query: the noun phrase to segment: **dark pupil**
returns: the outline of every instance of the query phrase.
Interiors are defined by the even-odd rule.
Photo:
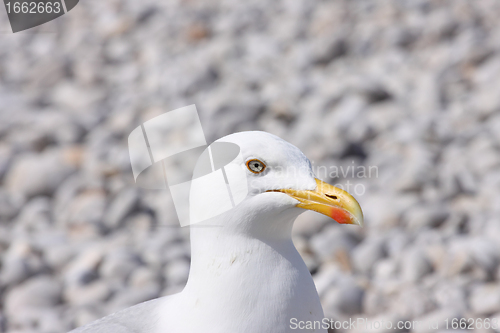
[[[259,168],[259,164],[255,163],[254,166],[257,170],[258,166]]]

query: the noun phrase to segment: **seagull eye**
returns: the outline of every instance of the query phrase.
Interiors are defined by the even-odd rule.
[[[262,161],[255,159],[254,159],[247,161],[247,163],[246,164],[248,169],[253,173],[260,173],[264,171],[266,167],[266,166]]]

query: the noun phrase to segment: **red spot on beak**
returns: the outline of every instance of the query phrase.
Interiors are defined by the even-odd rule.
[[[352,224],[351,221],[351,217],[350,213],[345,210],[341,208],[333,207],[331,207],[331,211],[330,215],[332,219],[333,219],[340,224]]]

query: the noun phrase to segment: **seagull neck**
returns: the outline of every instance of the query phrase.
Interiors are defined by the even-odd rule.
[[[260,318],[273,318],[276,327],[287,327],[290,318],[303,318],[300,320],[322,320],[323,314],[318,295],[311,276],[304,262],[295,248],[290,238],[270,239],[254,238],[244,234],[229,234],[221,228],[191,228],[192,263],[187,284],[183,292],[188,302],[198,310],[208,312],[212,320],[223,322],[222,313],[241,322],[249,322],[256,326],[251,328],[259,332],[259,325],[264,325],[260,331],[266,331],[264,323],[258,323]]]
[[[248,215],[244,217],[240,215],[228,215],[217,220],[210,220],[205,224],[196,224],[190,227],[191,249],[191,272],[202,272],[204,276],[214,272],[214,267],[226,267],[232,271],[236,269],[247,269],[254,264],[264,266],[262,260],[292,260],[299,265],[305,265],[296,250],[291,239],[292,226],[298,211],[289,210],[288,212],[280,212],[276,214],[269,214],[265,217]],[[195,275],[190,273],[190,280],[195,279]],[[231,220],[244,221],[240,223],[232,223]],[[255,267],[260,270],[264,267]]]
[[[248,269],[254,265],[259,265],[258,269],[265,269],[266,264],[265,261],[291,261],[294,263],[303,264],[301,257],[297,252],[290,238],[271,238],[267,237],[257,238],[244,233],[233,233],[225,227],[208,227],[204,228],[191,228],[191,266],[190,281],[196,280],[196,276],[203,276],[204,281],[211,273],[218,275],[220,270],[228,270],[235,271]],[[200,275],[193,273],[203,273]]]

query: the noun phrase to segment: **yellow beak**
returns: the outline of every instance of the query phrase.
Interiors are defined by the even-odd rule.
[[[315,190],[295,190],[289,189],[275,190],[273,191],[285,193],[299,201],[298,207],[315,211],[330,217],[341,224],[352,224],[362,226],[364,221],[361,207],[354,197],[347,192],[322,181],[318,179],[316,179],[317,186]]]

